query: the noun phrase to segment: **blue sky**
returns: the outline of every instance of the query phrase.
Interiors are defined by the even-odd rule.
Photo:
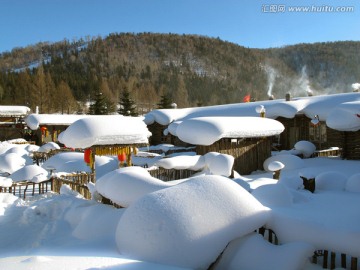
[[[111,33],[132,32],[145,32],[191,34],[195,34],[218,38],[252,48],[265,48],[296,44],[345,40],[360,41],[360,0],[176,0],[25,0],[0,0],[0,52],[9,51],[16,47],[23,47],[45,41],[54,42],[66,39],[70,40],[96,36],[104,37]],[[291,13],[290,8],[301,6],[313,10],[309,12],[301,11]],[[338,12],[335,8],[353,7],[352,11]]]

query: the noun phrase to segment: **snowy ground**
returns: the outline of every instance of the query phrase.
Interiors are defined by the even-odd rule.
[[[270,172],[260,171],[251,175],[239,176],[234,181],[221,176],[205,173],[196,178],[165,185],[135,169],[113,171],[108,177],[104,171],[101,178],[110,179],[122,174],[121,189],[129,195],[133,195],[134,185],[143,186],[141,190],[144,194],[133,200],[128,200],[129,208],[118,209],[83,198],[65,186],[61,189],[61,195],[51,193],[22,200],[10,194],[0,193],[0,269],[168,269],[195,269],[189,265],[205,265],[215,259],[229,241],[232,241],[216,269],[322,269],[317,265],[310,264],[307,258],[316,249],[327,249],[337,252],[344,252],[355,257],[360,257],[360,161],[347,161],[334,158],[319,158],[303,159],[278,157],[288,169],[282,171],[280,181],[273,180]],[[252,234],[253,230],[262,225],[275,230],[282,245],[274,246]],[[318,188],[314,194],[302,189],[300,175],[317,178]],[[110,160],[103,167],[112,168]]]

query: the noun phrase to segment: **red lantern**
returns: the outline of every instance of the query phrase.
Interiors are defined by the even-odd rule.
[[[85,149],[84,152],[84,160],[88,165],[90,162],[91,149],[89,148],[87,149]]]
[[[122,154],[118,154],[118,159],[120,162],[124,162],[126,159],[126,154],[124,153],[120,153]]]
[[[45,134],[47,130],[47,128],[43,126],[40,128],[40,129],[43,135],[45,135]]]

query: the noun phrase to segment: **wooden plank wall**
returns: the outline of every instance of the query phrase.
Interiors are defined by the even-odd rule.
[[[309,140],[309,125],[311,120],[304,115],[298,115],[293,118],[288,119],[290,118],[279,117],[276,119],[284,125],[285,129],[280,135],[280,138],[281,150],[288,150],[293,149],[294,145],[297,141],[304,140]]]
[[[249,138],[247,139],[240,139],[236,142],[232,142],[231,139],[222,139],[212,145],[208,146],[196,146],[196,153],[199,155],[203,155],[209,152],[219,152],[219,153],[232,155],[235,159],[233,169],[241,174],[249,174],[254,171],[259,170],[263,170],[263,163],[267,158],[271,156],[271,138]]]
[[[360,131],[355,131],[357,132],[344,132],[344,138],[345,136],[344,142],[343,153],[343,157],[346,159],[356,160],[360,160]]]

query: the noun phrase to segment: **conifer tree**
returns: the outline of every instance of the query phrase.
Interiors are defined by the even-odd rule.
[[[172,101],[169,93],[167,93],[163,95],[162,94],[160,102],[156,105],[158,105],[158,109],[165,109],[172,108]]]
[[[95,98],[95,102],[90,105],[88,114],[93,115],[104,115],[111,114],[114,110],[114,105],[108,100],[106,96],[105,96],[100,92],[96,94]]]
[[[129,91],[126,88],[122,93],[120,98],[119,105],[120,105],[119,108],[118,113],[125,116],[136,116],[138,115],[136,111],[136,109],[135,102],[131,99]]]

